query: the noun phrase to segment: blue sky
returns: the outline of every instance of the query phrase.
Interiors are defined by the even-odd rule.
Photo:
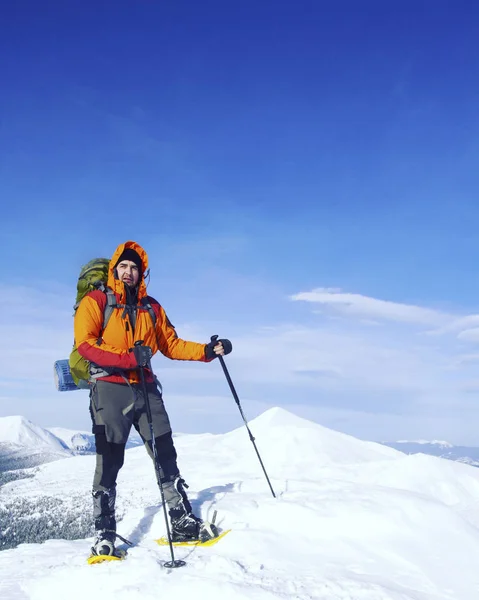
[[[85,393],[58,394],[52,387],[52,361],[68,355],[71,342],[71,312],[78,269],[94,255],[110,255],[119,242],[134,238],[150,255],[152,277],[149,290],[164,306],[182,337],[203,341],[213,333],[232,338],[235,350],[228,363],[249,416],[277,404],[333,428],[371,439],[443,437],[455,442],[479,444],[476,425],[479,414],[478,284],[479,82],[479,7],[473,2],[244,1],[240,3],[146,0],[43,2],[23,0],[3,6],[0,27],[0,186],[3,260],[1,331],[4,370],[0,382],[0,415],[22,414],[40,424],[89,428]],[[158,357],[156,364],[175,429],[186,431],[222,431],[238,425],[238,415],[218,365],[177,364]]]

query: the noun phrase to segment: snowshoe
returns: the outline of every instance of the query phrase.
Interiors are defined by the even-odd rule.
[[[229,533],[232,529],[229,529],[222,532],[216,537],[210,538],[205,541],[201,541],[200,539],[185,541],[172,541],[173,546],[196,546],[207,547],[215,545],[219,541]],[[164,536],[160,538],[155,540],[159,545],[164,546],[169,545],[168,537]]]
[[[98,531],[93,545],[91,548],[91,555],[87,560],[88,564],[95,564],[106,561],[123,560],[127,554],[126,550],[118,549],[115,546],[115,540],[117,537],[126,543],[131,546],[133,544],[112,530],[102,530]]]

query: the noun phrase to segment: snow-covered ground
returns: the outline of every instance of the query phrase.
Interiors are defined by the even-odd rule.
[[[281,409],[271,409],[249,424],[278,498],[272,497],[244,426],[225,435],[183,435],[176,438],[182,472],[187,481],[195,510],[206,519],[217,509],[219,525],[233,531],[212,548],[176,548],[176,558],[186,560],[187,566],[172,572],[161,565],[169,558],[169,548],[157,546],[153,540],[166,532],[151,464],[143,448],[128,449],[118,484],[119,532],[134,543],[126,561],[92,566],[86,564],[91,539],[57,540],[26,544],[0,552],[0,598],[11,600],[85,600],[92,597],[104,600],[151,600],[163,597],[229,600],[243,599],[400,600],[477,600],[479,596],[479,469],[426,455],[407,455],[380,444],[362,441],[299,418]],[[40,466],[32,478],[9,482],[0,488],[0,503],[17,498],[54,502],[60,498],[79,503],[85,512],[90,511],[90,488],[94,465],[93,456],[77,456]]]

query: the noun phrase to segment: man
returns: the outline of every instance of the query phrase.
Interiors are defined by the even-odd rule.
[[[228,354],[233,349],[228,339],[202,344],[183,340],[178,337],[162,306],[147,294],[144,278],[148,268],[148,258],[144,249],[135,242],[129,241],[117,247],[109,265],[108,286],[115,294],[117,302],[105,328],[103,324],[107,295],[101,290],[92,291],[83,298],[75,314],[74,327],[75,342],[79,353],[90,362],[90,372],[93,383],[90,394],[90,409],[96,446],[96,466],[93,482],[93,508],[96,536],[92,550],[92,554],[115,555],[116,523],[115,514],[116,480],[124,460],[125,445],[132,425],[137,429],[152,459],[151,438],[138,368],[144,368],[155,439],[161,470],[161,481],[169,511],[173,540],[204,539],[215,535],[214,530],[194,514],[184,488],[186,485],[179,472],[169,419],[159,390],[150,369],[150,359],[158,350],[171,359],[209,362],[219,355]],[[135,347],[135,341],[143,340],[143,345]]]

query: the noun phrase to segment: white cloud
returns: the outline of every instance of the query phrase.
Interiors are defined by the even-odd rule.
[[[458,315],[431,308],[394,302],[370,297],[359,294],[343,292],[336,288],[316,288],[308,292],[301,292],[291,296],[292,301],[299,301],[308,302],[322,307],[321,314],[336,315],[341,315],[342,317],[357,318],[360,323],[367,325],[389,322],[407,324],[418,327],[420,331],[429,335],[436,335],[453,334],[458,340],[470,342],[479,342],[479,314]]]
[[[354,293],[347,293],[335,288],[316,288],[309,292],[301,292],[292,296],[293,300],[320,304],[341,313],[378,320],[378,319],[408,323],[422,324],[432,326],[441,326],[448,322],[452,317],[440,311],[428,308],[382,300]]]
[[[479,327],[468,329],[459,332],[457,336],[458,338],[459,339],[472,342],[479,342]]]
[[[472,315],[460,316],[451,315],[449,320],[441,327],[435,333],[439,334],[450,333],[455,333],[459,336],[464,333],[470,330],[476,330],[479,326],[479,315],[475,314],[470,314]],[[467,335],[463,339],[467,339]]]

